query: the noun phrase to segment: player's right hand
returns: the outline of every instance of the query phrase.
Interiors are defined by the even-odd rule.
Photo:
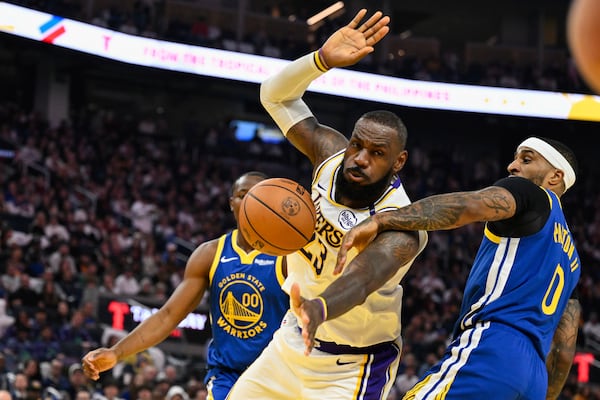
[[[106,348],[99,348],[88,353],[83,357],[82,362],[83,371],[87,377],[93,380],[98,380],[101,372],[111,369],[117,364],[117,355],[113,350]]]
[[[375,12],[368,20],[361,24],[360,23],[367,13],[367,9],[361,9],[352,20],[349,24],[341,28],[332,34],[322,46],[322,56],[328,67],[343,67],[355,64],[374,50],[373,46],[389,33],[389,25],[390,20],[389,16],[384,16],[381,11]]]

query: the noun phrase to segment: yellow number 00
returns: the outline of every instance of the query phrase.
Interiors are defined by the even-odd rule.
[[[542,303],[542,308],[543,312],[547,315],[551,315],[555,313],[558,303],[564,287],[564,270],[559,263],[556,268],[552,279],[544,296]],[[556,288],[553,290],[554,286]],[[547,300],[550,299],[550,302]]]

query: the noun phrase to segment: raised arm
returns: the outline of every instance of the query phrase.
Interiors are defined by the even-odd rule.
[[[354,247],[360,252],[368,246],[380,232],[392,230],[405,231],[424,230],[428,231],[453,229],[474,222],[496,221],[510,218],[515,214],[516,204],[514,197],[508,190],[497,186],[491,186],[478,191],[460,192],[430,196],[400,209],[376,214],[362,222],[347,232],[343,239],[339,253],[335,272],[340,273],[346,261],[348,251]]]
[[[359,11],[349,24],[332,34],[319,51],[304,56],[290,63],[279,72],[270,77],[261,84],[260,93],[261,103],[290,142],[299,150],[309,158],[313,165],[317,165],[328,156],[345,147],[347,143],[346,137],[335,129],[319,124],[302,98],[303,94],[311,83],[331,68],[353,65],[373,51],[373,46],[388,33],[389,18],[378,11],[363,23],[360,22],[366,16],[366,10]]]

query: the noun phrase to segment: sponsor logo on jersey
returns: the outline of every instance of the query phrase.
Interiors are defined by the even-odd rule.
[[[355,226],[357,222],[357,218],[355,214],[350,210],[345,209],[341,211],[338,216],[338,222],[340,223],[341,227],[347,230],[348,230]]]
[[[221,263],[227,263],[238,259],[238,257],[230,257],[226,258],[225,256],[222,256],[220,260]]]
[[[256,259],[255,258],[254,263],[261,266],[266,266],[273,265],[275,264],[275,260],[271,259]]]

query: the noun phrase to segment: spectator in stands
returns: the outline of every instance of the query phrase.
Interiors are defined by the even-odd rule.
[[[130,266],[126,265],[123,271],[117,276],[115,280],[114,293],[119,295],[126,296],[133,296],[137,295],[140,290],[140,285],[132,270]]]
[[[416,366],[413,364],[411,364],[406,366],[403,372],[398,375],[395,382],[395,386],[397,390],[399,395],[403,396],[407,392],[417,383],[419,379],[416,373]]]
[[[29,386],[29,381],[26,375],[22,372],[17,372],[14,377],[14,379],[11,390],[10,390],[12,398],[15,400],[29,400],[27,391]]]
[[[6,363],[6,358],[3,351],[0,351],[0,390],[5,391],[10,390],[11,384],[10,378],[9,375],[11,374],[8,369]]]
[[[189,400],[189,396],[187,393],[181,386],[176,385],[171,387],[170,388],[166,395],[165,400]]]
[[[121,388],[116,380],[110,377],[106,377],[103,381],[101,385],[101,391],[95,393],[92,397],[93,400],[125,400],[120,396]]]
[[[42,380],[42,385],[45,387],[53,387],[60,391],[66,391],[70,389],[70,384],[68,379],[65,374],[65,370],[66,368],[61,358],[55,358],[50,361],[50,365],[48,373]]]
[[[83,397],[88,396],[87,399],[81,399],[84,400],[88,400],[93,390],[93,386],[88,378],[84,374],[80,363],[77,362],[70,365],[68,369],[68,386],[67,391],[69,398],[74,400],[78,398],[79,396]]]
[[[45,212],[42,210],[40,210],[35,213],[33,220],[29,226],[29,233],[40,238],[42,238],[45,234],[44,230],[47,224],[48,219]]]
[[[59,272],[56,279],[60,284],[61,288],[67,296],[66,299],[69,303],[75,306],[79,306],[83,292],[83,282],[79,278],[78,273],[71,268],[71,264],[66,258],[60,262]]]
[[[156,205],[152,203],[149,195],[146,191],[142,191],[137,197],[131,206],[130,213],[132,220],[132,224],[135,229],[147,235],[152,233],[156,216],[158,211]]]
[[[39,297],[40,302],[40,306],[49,309],[56,309],[60,301],[67,301],[67,295],[60,285],[55,279],[51,271],[45,271],[43,277],[42,285]]]
[[[61,326],[58,332],[58,337],[62,346],[62,350],[67,357],[71,359],[77,360],[86,352],[97,345],[98,343],[97,339],[93,337],[92,333],[84,325],[84,314],[79,310],[74,310],[68,323]]]
[[[60,243],[57,249],[51,253],[48,259],[48,270],[52,272],[57,277],[62,273],[61,268],[69,268],[73,274],[77,273],[75,258],[71,254],[71,250],[70,246],[67,241]],[[65,229],[67,240],[70,238],[70,234]],[[57,218],[52,216],[51,220],[52,222],[52,218]],[[50,223],[48,226],[52,225]],[[52,234],[48,236],[52,236]],[[61,265],[64,263],[65,265]]]
[[[23,373],[27,376],[30,382],[40,382],[41,384],[42,377],[40,368],[40,364],[39,360],[33,357],[28,358],[23,361],[22,369]]]
[[[27,246],[24,258],[25,268],[24,272],[32,277],[37,278],[43,275],[45,268],[45,258],[43,253],[42,244],[41,238],[37,236],[32,236],[28,246]]]
[[[65,226],[61,222],[60,224],[59,218],[57,213],[51,213],[49,217],[49,223],[45,226],[44,231],[45,236],[50,240],[56,236],[60,241],[68,242],[70,238],[70,234]],[[52,269],[56,265],[51,265]]]
[[[597,311],[592,311],[589,316],[589,318],[585,322],[582,329],[584,336],[584,342],[586,347],[591,351],[600,352],[600,323]]]
[[[41,298],[39,293],[34,289],[31,281],[31,277],[25,273],[21,273],[20,276],[20,284],[18,288],[8,296],[9,306],[14,309],[16,308],[23,307],[27,308],[28,310],[32,310],[38,306]]]
[[[6,269],[1,277],[2,286],[5,292],[8,294],[15,292],[21,285],[21,275],[23,274],[19,267],[19,263],[14,261],[14,259],[6,261]],[[12,250],[19,251],[17,248]]]
[[[45,361],[58,357],[61,352],[61,345],[57,338],[54,330],[49,321],[48,324],[43,326],[39,329],[39,333],[31,335],[38,340],[33,340],[31,344],[31,354],[36,360]]]
[[[71,397],[71,399],[76,400],[91,400],[92,398],[92,391],[85,389],[81,389],[77,391],[76,390],[75,396]]]

